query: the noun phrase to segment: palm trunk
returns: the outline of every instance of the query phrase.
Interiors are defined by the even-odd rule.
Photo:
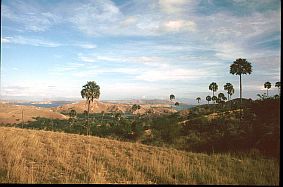
[[[89,135],[89,117],[90,103],[90,99],[88,102],[88,109],[87,122],[87,135]]]
[[[241,73],[240,75],[240,101],[242,105],[242,84]]]
[[[268,95],[268,88],[267,90],[267,97]]]
[[[242,84],[241,73],[240,75],[240,120],[241,122],[242,114]]]

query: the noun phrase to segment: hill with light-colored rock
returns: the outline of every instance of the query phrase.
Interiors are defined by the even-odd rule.
[[[25,122],[30,121],[34,121],[36,117],[42,117],[54,119],[68,119],[69,117],[54,111],[49,108],[46,108],[31,106],[18,105],[5,103],[0,103],[0,123],[6,124],[9,123],[22,123],[23,120]]]
[[[91,103],[90,108],[90,113],[99,113],[103,112],[108,113],[112,113],[119,112],[124,113],[129,112],[133,112],[131,108],[132,108],[132,104],[111,103],[109,102],[101,102],[96,100]],[[140,104],[141,108],[133,113],[136,114],[146,114],[144,113],[161,114],[172,113],[176,112],[176,110],[171,108],[168,104]],[[82,113],[87,110],[87,102],[85,101],[79,101],[81,102],[70,103],[72,104],[67,104],[57,107],[53,108],[54,111],[68,113],[71,109],[76,110],[77,113]]]

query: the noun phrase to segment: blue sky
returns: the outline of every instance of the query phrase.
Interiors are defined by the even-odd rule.
[[[1,97],[5,99],[31,99],[35,100],[54,99],[79,99],[82,87],[87,81],[94,80],[101,88],[101,99],[169,99],[169,95],[173,92],[177,99],[185,99],[191,103],[196,103],[195,98],[200,96],[205,104],[205,97],[212,94],[208,87],[211,82],[216,82],[219,87],[218,92],[226,93],[223,89],[224,84],[228,82],[234,84],[235,92],[232,98],[239,97],[239,77],[229,73],[229,66],[238,58],[246,58],[253,66],[252,75],[243,75],[243,97],[256,99],[258,93],[263,94],[265,90],[263,85],[267,80],[273,84],[269,94],[276,94],[278,89],[273,86],[275,82],[280,81],[281,11],[281,1],[277,0],[147,0],[18,0],[2,0],[1,9]]]

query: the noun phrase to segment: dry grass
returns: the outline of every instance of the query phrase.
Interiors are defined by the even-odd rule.
[[[68,116],[52,111],[50,108],[44,108],[32,106],[15,105],[13,104],[0,103],[0,123],[6,124],[9,123],[22,123],[22,111],[23,113],[23,118],[24,122],[30,121],[34,121],[33,117],[43,117],[55,119],[68,119]]]
[[[241,160],[229,155],[216,154],[211,156],[204,154],[189,153],[175,150],[150,146],[134,143],[121,142],[109,139],[62,133],[21,129],[8,127],[0,127],[0,183],[111,183],[126,183],[147,184],[151,183],[166,184],[250,184],[273,185],[279,185],[279,165],[277,161],[269,160],[245,158]]]

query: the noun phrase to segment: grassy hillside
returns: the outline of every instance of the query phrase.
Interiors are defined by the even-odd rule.
[[[228,154],[218,154],[208,155],[204,154],[179,151],[172,149],[142,145],[137,143],[121,142],[102,138],[63,133],[5,127],[0,127],[0,182],[3,183],[141,183],[146,184],[150,183],[167,184],[235,184],[279,185],[279,165],[278,161],[248,157],[234,157]]]

